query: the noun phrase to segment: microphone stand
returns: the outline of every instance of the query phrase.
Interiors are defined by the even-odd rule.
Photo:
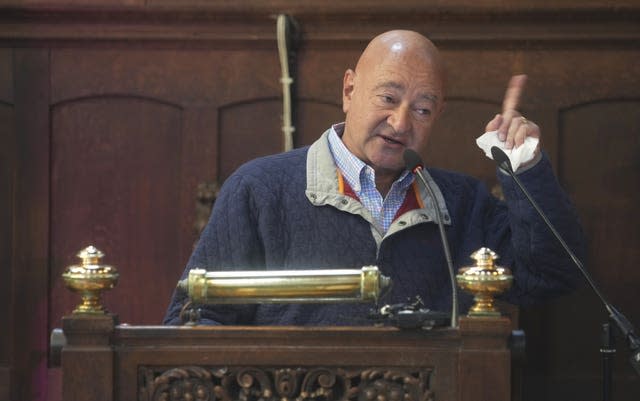
[[[493,146],[491,152],[500,169],[510,175],[548,227],[583,275],[604,306],[608,314],[608,322],[602,325],[602,346],[600,350],[602,357],[602,365],[603,401],[611,401],[612,385],[613,356],[616,351],[612,325],[616,326],[627,341],[631,352],[630,363],[640,376],[640,339],[628,319],[607,301],[581,262],[571,250],[526,189],[512,169],[508,156],[500,148]]]
[[[453,265],[452,258],[442,220],[441,212],[434,193],[428,182],[425,178],[422,172],[422,168],[416,168],[414,171],[423,184],[432,200],[435,211],[436,221],[438,225],[441,241],[442,242],[451,282],[452,284],[452,304],[451,321],[450,326],[455,329],[458,325],[458,300],[455,276],[453,270]]]
[[[438,226],[450,278],[452,290],[452,306],[450,327],[455,328],[458,326],[458,296],[457,292],[456,281],[450,249],[445,230],[439,205],[434,192],[426,178],[423,171],[424,167],[419,155],[414,151],[410,149],[405,149],[403,156],[407,169],[413,172],[419,178],[432,200],[435,213],[436,221]]]

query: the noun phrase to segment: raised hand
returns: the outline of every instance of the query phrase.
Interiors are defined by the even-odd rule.
[[[527,79],[527,75],[515,75],[510,79],[503,102],[502,113],[496,115],[486,126],[486,131],[493,131],[497,130],[499,140],[504,141],[507,149],[518,147],[523,144],[527,136],[539,138],[541,135],[538,125],[533,122],[526,119],[518,110],[520,104],[521,98]],[[536,155],[539,151],[539,144],[535,151]]]

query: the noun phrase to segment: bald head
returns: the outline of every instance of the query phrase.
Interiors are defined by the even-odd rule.
[[[434,44],[427,38],[418,32],[406,30],[393,30],[381,34],[372,39],[361,55],[356,66],[356,74],[361,71],[365,73],[369,70],[385,63],[399,64],[403,64],[428,70],[433,74],[433,78],[439,80],[444,84],[445,77],[445,73],[442,60],[438,50]]]

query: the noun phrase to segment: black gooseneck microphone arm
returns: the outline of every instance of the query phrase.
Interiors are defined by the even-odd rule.
[[[458,296],[455,276],[451,254],[443,223],[439,204],[433,190],[429,184],[423,172],[423,163],[419,155],[414,151],[410,149],[406,149],[403,155],[406,168],[418,176],[433,201],[436,216],[436,220],[438,225],[442,244],[444,251],[452,288],[452,302],[451,321],[450,326],[455,329],[458,325]]]
[[[626,317],[607,301],[589,274],[584,268],[582,263],[571,250],[566,243],[528,192],[512,169],[510,161],[507,155],[499,148],[495,146],[491,148],[492,157],[500,169],[504,171],[510,175],[524,194],[556,238],[573,261],[603,304],[609,314],[609,318],[618,328],[628,342],[631,353],[630,362],[640,376],[640,338],[636,335],[633,327]]]

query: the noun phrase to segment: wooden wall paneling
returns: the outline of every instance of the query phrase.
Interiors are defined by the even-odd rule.
[[[628,267],[640,256],[635,248],[638,241],[638,212],[625,201],[633,201],[638,189],[638,142],[639,132],[637,100],[640,96],[640,77],[637,72],[639,53],[613,47],[597,51],[597,58],[593,51],[574,49],[549,52],[543,64],[547,70],[555,72],[555,79],[546,81],[541,96],[536,97],[538,102],[548,102],[554,105],[557,135],[556,162],[560,179],[577,206],[589,241],[589,253],[585,263],[603,292],[637,327],[640,320],[637,309],[638,302],[633,284],[640,281],[634,269]],[[576,391],[600,391],[600,357],[597,351],[600,346],[600,327],[606,320],[606,315],[595,295],[583,283],[583,289],[550,305],[538,307],[526,312],[531,317],[541,313],[544,317],[537,336],[531,338],[541,342],[540,350],[547,350],[542,361],[543,371],[547,372],[547,389],[554,392],[556,399],[566,398]],[[640,394],[640,379],[632,371],[627,359],[626,344],[619,340],[616,359],[614,392],[622,399],[633,399],[632,394]],[[539,351],[532,359],[532,372],[543,353]],[[619,169],[620,163],[629,165],[628,169]],[[534,321],[531,332],[536,330]]]
[[[194,220],[198,219],[198,208],[197,204],[198,186],[202,183],[210,183],[217,182],[218,172],[219,137],[218,133],[218,117],[216,104],[196,103],[187,105],[183,113],[183,124],[181,158],[181,184],[178,189],[170,189],[178,192],[180,199],[180,209],[183,213],[176,226],[171,227],[180,237],[180,242],[171,246],[178,255],[178,266],[171,266],[171,270],[164,275],[169,276],[176,271],[180,271],[188,259],[198,239],[200,232]],[[154,306],[159,309],[166,308],[170,299],[165,299],[164,303]],[[157,316],[157,309],[153,315]],[[171,280],[176,281],[174,276]]]
[[[632,266],[640,259],[640,251],[637,246],[640,242],[640,214],[637,209],[640,202],[640,95],[635,99],[600,99],[585,103],[580,103],[562,110],[559,116],[562,154],[560,168],[564,179],[568,181],[589,238],[589,251],[588,268],[609,301],[623,312],[630,322],[640,322],[640,315],[636,295],[640,272]],[[571,371],[585,379],[597,372],[600,364],[598,358],[586,358],[580,363],[574,363],[586,352],[594,357],[600,345],[600,326],[607,321],[605,312],[596,297],[587,290],[575,295],[575,307],[581,307],[583,318],[573,327],[561,327],[561,341],[571,346],[558,348],[551,362],[555,372]],[[626,342],[618,337],[615,369],[617,381],[613,387],[617,394],[633,393],[640,394],[640,381],[628,362],[629,355]],[[558,324],[562,324],[563,313],[569,313],[571,307],[561,303],[556,310]]]
[[[282,101],[277,98],[268,98],[264,99],[254,99],[220,107],[218,111],[219,115],[219,174],[221,183],[243,163],[261,156],[283,152],[283,135],[281,130],[282,122]]]
[[[342,110],[342,86],[344,73],[347,68],[354,68],[359,54],[366,44],[364,41],[346,39],[342,42],[330,47],[320,46],[312,41],[303,41],[298,52],[298,80],[296,84],[298,98],[295,104],[296,119],[295,146],[311,145],[332,124],[344,121],[344,114]]]
[[[28,43],[39,40],[84,43],[88,40],[109,41],[136,41],[165,44],[172,41],[199,45],[210,41],[227,48],[239,44],[271,44],[275,39],[274,16],[281,12],[292,14],[303,27],[304,40],[318,41],[319,45],[330,46],[352,40],[366,41],[375,33],[398,27],[421,30],[437,41],[444,41],[461,46],[483,43],[489,46],[505,47],[515,43],[530,42],[552,46],[559,43],[607,45],[614,41],[631,43],[637,39],[638,31],[637,21],[638,7],[637,0],[618,0],[614,3],[604,0],[581,1],[569,0],[561,4],[523,0],[517,3],[500,0],[479,3],[467,0],[428,2],[417,0],[404,0],[393,3],[383,3],[366,0],[346,2],[339,0],[313,0],[302,2],[294,0],[248,1],[238,2],[197,0],[188,2],[176,0],[141,4],[120,4],[114,1],[111,6],[85,7],[72,0],[56,0],[43,4],[36,1],[28,5],[21,2],[17,5],[0,4],[6,10],[0,18],[4,22],[1,33],[3,38]],[[56,2],[59,8],[51,8]]]
[[[297,115],[297,120],[294,146],[299,147],[312,144],[316,140],[329,128],[331,124],[344,121],[344,116],[340,99],[334,102],[328,103],[318,101],[313,99],[299,99],[296,105]]]
[[[626,304],[629,318],[635,321],[640,319],[640,311],[628,302],[635,286],[640,280],[640,272],[628,265],[629,261],[640,259],[640,249],[630,245],[640,243],[639,213],[635,208],[640,202],[640,97],[633,99],[608,99],[582,104],[562,110],[560,116],[562,149],[563,153],[560,168],[565,179],[572,178],[570,186],[577,199],[577,206],[585,220],[585,230],[590,233],[590,265],[598,268],[591,273],[607,290],[610,300],[616,304]],[[568,151],[571,146],[577,147],[580,151]]]
[[[500,110],[499,102],[504,88],[502,81],[512,73],[528,73],[529,80],[523,103],[523,112],[540,125],[543,133],[543,146],[559,173],[559,178],[578,207],[590,239],[590,256],[586,262],[604,291],[621,301],[615,303],[634,322],[639,322],[633,286],[639,281],[634,272],[629,270],[629,262],[637,259],[637,214],[633,206],[638,188],[638,115],[635,102],[638,98],[637,52],[613,47],[594,56],[594,51],[569,48],[541,49],[535,48],[505,52],[491,49],[451,51],[445,47],[444,51],[450,70],[448,107],[429,145],[426,158],[437,165],[469,173],[490,182],[494,173],[492,163],[479,155],[472,142],[457,140],[462,135],[472,138],[478,135],[477,127],[484,127],[485,118]],[[600,391],[600,358],[599,354],[600,326],[606,319],[602,308],[591,291],[583,288],[576,293],[548,304],[522,310],[523,324],[528,337],[527,379],[525,383],[525,399],[559,400]],[[616,364],[616,395],[624,398],[640,392],[640,382],[627,361],[626,345],[619,340]],[[619,100],[608,108],[588,108],[583,111],[589,118],[572,117],[572,124],[567,127],[565,114],[577,105],[592,104],[594,99]],[[489,109],[479,113],[475,122],[466,103],[478,103],[467,100],[481,95]],[[469,152],[464,158],[442,158],[440,150],[454,144]],[[607,177],[593,177],[590,170],[596,166],[606,169],[609,163],[626,166]],[[603,197],[615,187],[613,193],[623,200],[608,202]],[[608,140],[609,130],[615,130],[619,137]],[[611,206],[617,210],[608,220],[604,218],[610,211]],[[597,136],[585,143],[583,135]],[[625,224],[619,224],[620,218],[625,218]],[[593,155],[585,161],[585,153]],[[598,187],[606,188],[599,194]],[[469,69],[470,65],[483,67]]]
[[[65,289],[61,277],[66,265],[80,261],[75,256],[79,249],[93,244],[107,254],[105,262],[117,266],[120,277],[117,287],[105,295],[107,309],[120,311],[123,321],[139,321],[149,324],[158,323],[157,306],[165,302],[169,294],[166,290],[170,279],[160,273],[163,267],[180,264],[174,248],[179,242],[179,222],[183,215],[179,208],[181,195],[173,188],[179,188],[180,180],[182,113],[179,107],[147,99],[106,96],[62,103],[52,106],[52,200],[51,239],[52,243],[51,290],[51,315],[50,328],[58,326],[62,316],[71,312],[78,302],[78,296]],[[143,283],[154,282],[153,288],[144,288]]]
[[[276,96],[278,88],[277,59],[271,48],[261,54],[273,60],[271,68],[257,74],[251,72],[266,64],[259,51],[151,50],[110,48],[93,51],[80,47],[55,50],[52,56],[52,223],[52,265],[48,330],[59,325],[60,317],[70,311],[78,300],[63,287],[60,275],[66,266],[77,261],[74,254],[91,241],[108,254],[105,262],[115,265],[121,273],[120,285],[105,296],[107,307],[119,313],[121,321],[142,324],[158,324],[162,318],[171,293],[197,238],[193,228],[197,184],[227,178],[219,174],[219,160],[226,150],[219,145],[218,103],[238,103],[263,96]],[[228,120],[229,136],[244,120],[253,123],[240,149],[239,159],[249,160],[257,148],[273,143],[272,137],[262,134],[268,124],[248,113],[240,113]],[[280,123],[266,130],[278,134]],[[269,112],[278,120],[280,111],[272,108]]]
[[[15,49],[14,54],[14,81],[16,117],[16,166],[14,220],[13,277],[13,295],[12,305],[14,313],[12,354],[11,362],[14,373],[12,381],[12,395],[14,399],[27,400],[41,399],[46,393],[48,334],[45,325],[48,313],[49,219],[49,177],[49,53],[48,49]]]
[[[247,48],[235,53],[225,61],[226,67],[234,68],[238,70],[229,76],[228,96],[220,97],[218,101],[218,180],[220,184],[243,163],[260,156],[282,152],[284,148],[284,139],[282,131],[282,107],[280,78],[281,74],[276,46],[261,50]]]
[[[296,0],[244,0],[241,4],[225,1],[195,0],[33,0],[2,0],[2,5],[15,6],[29,4],[35,6],[49,6],[54,5],[67,7],[80,5],[121,6],[127,6],[141,8],[145,5],[149,8],[164,8],[181,6],[187,9],[204,9],[218,11],[235,11],[248,9],[261,12],[269,12],[275,10],[285,10],[291,12],[300,12],[314,10],[319,13],[337,12],[354,13],[375,5],[377,10],[397,12],[400,5],[410,9],[421,11],[427,8],[466,7],[471,11],[500,8],[520,8],[532,10],[547,10],[554,7],[563,10],[575,10],[585,6],[594,7],[616,7],[623,8],[637,5],[637,0],[617,0],[615,6],[606,0],[564,0],[560,2],[549,0],[512,0],[506,3],[502,0],[485,0],[480,4],[467,0],[433,0],[426,4],[419,0],[403,0],[401,4],[377,4],[371,0],[353,0],[346,3],[339,0],[309,0],[305,2],[300,2]],[[321,5],[325,5],[326,9],[317,9]]]
[[[52,309],[50,326],[55,327],[61,316],[74,305],[76,297],[65,290],[59,278],[66,264],[75,262],[73,254],[91,238],[102,241],[108,258],[121,272],[120,284],[106,296],[110,310],[118,310],[122,321],[143,324],[160,323],[171,292],[197,237],[193,231],[197,183],[219,179],[218,163],[227,152],[234,152],[234,158],[249,160],[257,149],[265,150],[265,144],[274,144],[273,137],[264,135],[265,121],[254,113],[278,117],[279,111],[274,108],[265,110],[260,104],[254,110],[243,110],[225,121],[229,137],[240,138],[229,147],[219,143],[217,110],[221,104],[254,98],[263,93],[273,96],[279,87],[275,68],[246,79],[261,65],[266,65],[264,58],[249,52],[107,49],[96,51],[81,49],[64,49],[53,53],[53,99],[58,102],[53,109],[53,206],[52,229],[54,266],[51,297]],[[265,51],[266,58],[271,57],[277,66],[277,56]],[[244,137],[235,129],[245,123]],[[80,163],[88,167],[82,172],[74,168]],[[265,131],[277,133],[279,123]],[[268,153],[282,149],[276,143]],[[150,279],[156,284],[152,287],[144,286]]]
[[[55,79],[52,83],[53,101],[59,102],[65,99],[87,96],[98,93],[129,93],[162,100],[175,104],[184,104],[184,108],[240,102],[244,100],[264,96],[265,88],[278,91],[280,87],[278,79],[261,72],[261,68],[272,62],[278,65],[274,42],[268,49],[239,45],[229,50],[216,42],[191,46],[187,43],[171,42],[160,44],[152,42],[145,46],[143,42],[135,42],[128,45],[119,42],[113,43],[107,41],[98,43],[97,49],[89,49],[77,43],[58,47],[53,55]],[[71,75],[69,68],[78,73]]]
[[[490,187],[496,184],[495,171],[495,164],[486,158],[483,153],[476,145],[475,139],[483,133],[489,118],[493,116],[501,107],[494,102],[487,99],[473,99],[448,97],[445,111],[436,125],[429,139],[423,159],[427,166],[459,171],[481,179]]]
[[[14,191],[16,172],[16,121],[13,86],[13,49],[3,48],[0,52],[0,273],[2,277],[0,281],[0,321],[5,322],[4,326],[0,331],[0,399],[9,399],[11,384],[11,362],[13,338],[13,327],[7,322],[13,322],[13,275],[12,266],[14,218],[13,213],[14,203]]]
[[[529,77],[520,108],[523,114],[540,125],[545,142],[544,147],[547,152],[547,137],[553,137],[554,133],[540,121],[540,115],[532,105],[539,94],[535,88],[536,80],[549,78],[534,75],[527,64],[523,61],[527,50],[521,46],[517,47],[497,48],[491,43],[461,48],[443,43],[441,48],[448,72],[447,81],[447,101],[445,110],[441,120],[437,124],[429,144],[428,157],[436,166],[463,172],[481,179],[491,187],[496,183],[494,163],[486,158],[476,144],[475,139],[484,133],[486,125],[494,116],[502,110],[502,102],[509,79],[512,75],[526,73]],[[460,153],[462,157],[450,157],[454,152]]]
[[[447,6],[467,6],[472,12],[479,9],[514,6],[532,9],[547,9],[551,7],[566,8],[571,9],[576,8],[576,3],[593,6],[611,5],[605,0],[584,0],[580,2],[565,0],[559,3],[552,0],[512,0],[506,4],[503,0],[486,0],[479,4],[465,0],[431,0],[427,6],[421,0],[403,0],[401,5],[411,9],[419,9],[426,6],[441,8]],[[259,0],[244,0],[245,4],[253,9],[263,10],[282,9],[288,9],[292,11],[301,11],[314,8],[317,10],[319,5],[325,5],[327,9],[318,11],[340,11],[347,12],[362,11],[363,8],[370,7],[375,4],[380,9],[397,11],[398,7],[391,4],[377,4],[371,0],[353,0],[346,3],[339,0],[311,0],[301,3],[295,0],[270,0],[266,2]],[[186,6],[198,6],[207,5],[213,9],[229,9],[230,7],[223,1],[212,3],[206,0],[182,0]],[[181,0],[148,0],[148,4],[159,5],[174,5],[181,2]],[[633,0],[616,0],[619,6],[626,6],[638,4]],[[64,3],[75,2],[72,0],[53,0],[53,2]],[[112,3],[117,3],[123,0],[111,0]],[[87,3],[92,0],[83,0]],[[130,1],[135,4],[135,1]]]

